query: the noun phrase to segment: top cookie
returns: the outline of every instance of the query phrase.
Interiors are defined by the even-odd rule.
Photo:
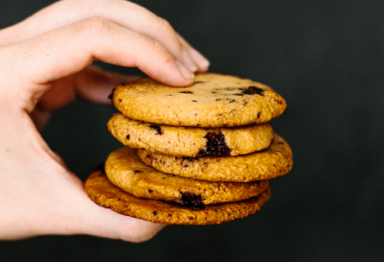
[[[183,88],[172,87],[163,85],[150,78],[144,78],[134,83],[121,85],[117,86],[113,93],[113,102],[116,108],[127,117],[136,120],[153,123],[177,126],[220,127],[228,127],[262,123],[266,122],[282,114],[286,108],[286,103],[283,98],[266,85],[246,79],[242,79],[237,77],[214,74],[198,74],[195,78],[195,82],[192,86]]]

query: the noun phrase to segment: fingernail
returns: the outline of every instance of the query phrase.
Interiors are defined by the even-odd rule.
[[[197,67],[193,61],[192,60],[190,56],[187,51],[183,49],[182,52],[182,59],[184,64],[190,71],[195,72],[196,72],[198,68]]]
[[[207,69],[209,67],[210,63],[205,57],[196,50],[194,48],[190,48],[190,50],[189,52],[192,59],[199,67],[203,69]]]
[[[178,61],[176,61],[176,63],[178,67],[180,72],[183,76],[184,78],[189,79],[194,79],[194,73],[193,73],[181,63]]]

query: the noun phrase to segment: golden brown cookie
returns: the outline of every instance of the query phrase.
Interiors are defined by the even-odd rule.
[[[131,119],[152,123],[179,126],[218,127],[228,127],[262,123],[266,122],[282,114],[286,108],[286,103],[283,98],[266,85],[246,79],[242,79],[237,77],[217,74],[198,74],[195,78],[195,82],[191,87],[180,88],[165,86],[149,78],[144,78],[134,83],[121,85],[117,86],[113,93],[113,102],[116,108],[126,116]]]
[[[247,154],[267,148],[271,144],[273,137],[273,131],[271,125],[267,123],[256,125],[251,125],[240,127],[226,128],[208,129],[188,127],[177,127],[147,123],[129,119],[119,113],[113,116],[108,122],[108,128],[112,135],[125,145],[134,148],[138,148],[145,149],[152,152],[178,156],[198,157],[207,156],[222,156],[231,155],[233,156]]]
[[[109,208],[118,213],[125,215],[134,217],[156,223],[186,225],[198,225],[219,224],[246,217],[255,213],[270,197],[270,191],[269,187],[262,193],[258,196],[244,201],[222,204],[206,206],[200,208],[190,207],[185,207],[167,202],[156,200],[141,199],[135,197],[115,186],[111,183],[103,173],[99,170],[92,173],[85,183],[85,191],[92,201],[103,207]]]
[[[258,195],[268,187],[268,181],[263,181],[244,183],[214,182],[189,179],[160,172],[142,162],[137,155],[135,150],[128,147],[123,147],[111,153],[108,158],[105,164],[105,171],[108,178],[113,184],[136,197],[174,202],[183,205],[209,205],[219,203],[233,202],[248,199]]]
[[[273,143],[267,149],[247,155],[223,157],[203,157],[199,158],[179,157],[155,153],[144,150],[138,150],[138,155],[142,161],[162,172],[168,173],[194,179],[213,181],[248,182],[258,180],[265,180],[284,175],[290,171],[293,165],[292,156],[292,152],[288,144],[279,136],[275,134]]]

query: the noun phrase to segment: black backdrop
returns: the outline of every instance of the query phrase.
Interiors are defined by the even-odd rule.
[[[177,1],[142,0],[137,2],[170,21],[173,26],[211,61],[211,71],[249,78],[269,84],[288,101],[288,113],[272,121],[273,129],[289,142],[294,152],[294,168],[288,175],[271,181],[272,198],[256,215],[223,225],[194,227],[182,226],[169,226],[148,243],[136,244],[87,236],[45,236],[14,242],[0,242],[0,261],[141,261],[347,261],[383,261],[384,257],[384,191],[383,153],[384,139],[379,138],[384,131],[383,117],[384,111],[383,67],[384,57],[384,1],[368,0],[331,1],[327,0],[297,1],[276,0],[262,1],[247,0],[239,1]],[[121,145],[106,130],[106,122],[115,110],[109,107],[96,106],[79,101],[54,114],[43,134],[49,145],[65,159],[70,168],[84,180],[95,166],[107,158],[107,154]],[[47,0],[19,1],[2,0],[0,6],[0,28],[16,23],[51,2]],[[107,69],[129,74],[138,74],[137,70],[100,64]]]

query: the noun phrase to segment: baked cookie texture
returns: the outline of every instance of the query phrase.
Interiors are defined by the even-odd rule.
[[[125,145],[134,148],[141,148],[152,152],[178,156],[196,157],[209,156],[224,156],[229,155],[233,156],[247,154],[267,148],[271,144],[273,137],[273,129],[269,123],[265,123],[257,125],[251,125],[239,127],[208,129],[188,127],[178,127],[141,122],[127,118],[122,113],[116,113],[108,122],[107,126],[112,135]]]
[[[242,182],[248,182],[258,180],[264,180],[273,178],[284,175],[289,172],[292,168],[293,163],[292,158],[292,152],[286,141],[275,133],[273,143],[267,149],[247,155],[223,157],[210,157],[192,158],[178,157],[150,152],[145,150],[138,150],[138,155],[142,161],[160,171],[163,172],[194,179],[213,181]]]
[[[285,110],[287,106],[285,100],[268,86],[263,84],[246,79],[242,79],[234,76],[230,76],[208,73],[196,75],[194,84],[190,87],[178,88],[163,85],[150,78],[144,78],[134,83],[119,85],[114,89],[112,100],[116,108],[128,118],[141,121],[157,124],[163,124],[177,126],[216,127],[229,127],[263,123],[268,121],[282,114]]]
[[[196,206],[239,201],[255,197],[265,190],[268,186],[268,180],[246,183],[213,182],[190,179],[163,173],[143,163],[136,154],[136,151],[128,147],[123,147],[111,153],[108,158],[105,164],[105,171],[108,178],[114,185],[135,196],[135,197],[173,202],[183,205],[192,205]]]
[[[258,196],[248,200],[230,203],[206,206],[200,208],[179,206],[179,205],[157,200],[140,199],[135,197],[115,186],[111,183],[100,169],[91,174],[85,183],[85,191],[92,201],[105,208],[109,208],[118,213],[156,223],[186,225],[200,225],[219,224],[246,217],[255,213],[270,197],[270,191],[269,187]]]

